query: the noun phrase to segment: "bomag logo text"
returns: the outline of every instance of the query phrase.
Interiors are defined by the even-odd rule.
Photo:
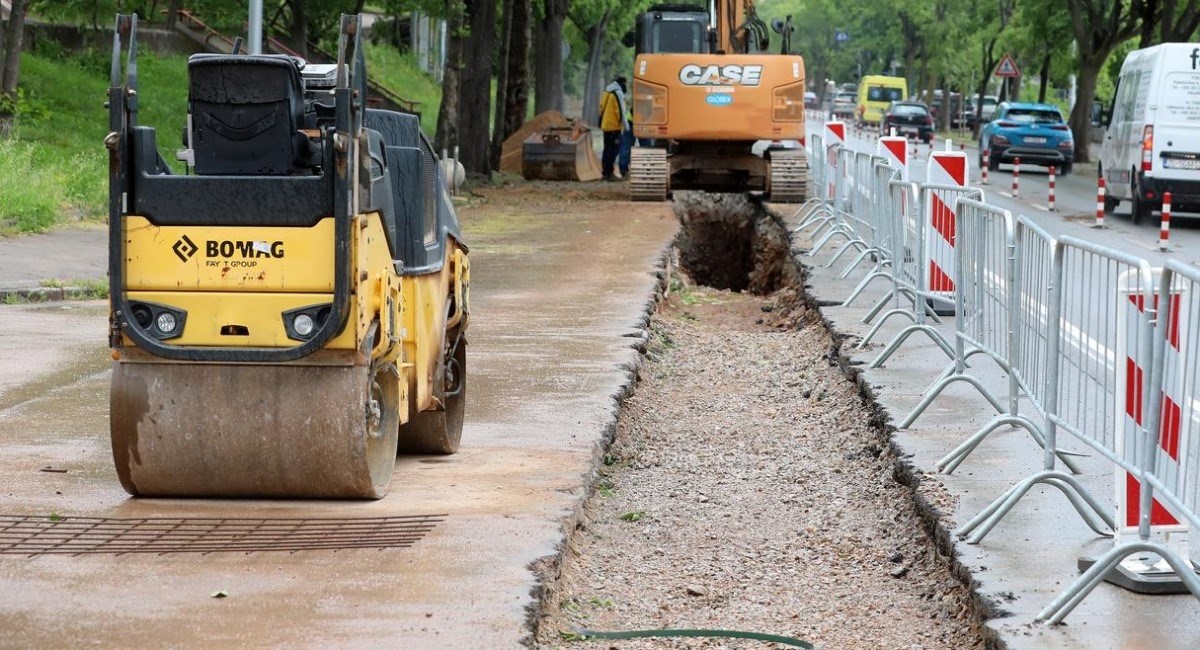
[[[249,268],[256,267],[258,263],[255,259],[266,258],[280,259],[284,257],[284,244],[281,240],[272,242],[249,240],[207,240],[205,246],[206,266],[242,267]]]
[[[682,67],[679,73],[679,80],[686,85],[712,86],[729,85],[735,85],[756,86],[760,83],[763,65],[713,65],[703,66],[695,64],[689,64]]]

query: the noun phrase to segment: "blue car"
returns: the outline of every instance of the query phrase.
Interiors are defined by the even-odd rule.
[[[1074,145],[1072,133],[1057,107],[1049,104],[1005,102],[998,106],[992,118],[983,128],[980,135],[980,165],[983,165],[983,151],[987,149],[990,153],[988,164],[990,170],[997,170],[1000,163],[1011,163],[1018,157],[1023,164],[1034,164],[1046,166],[1056,166],[1061,174],[1070,174],[1073,165]]]

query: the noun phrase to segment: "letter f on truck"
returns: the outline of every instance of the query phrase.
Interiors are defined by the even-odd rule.
[[[1191,54],[1192,69],[1195,70],[1197,67],[1197,62],[1200,57],[1200,48],[1194,48]]]

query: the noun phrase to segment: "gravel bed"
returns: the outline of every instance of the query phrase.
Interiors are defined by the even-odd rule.
[[[870,424],[871,408],[837,366],[835,346],[822,324],[782,313],[795,295],[785,292],[766,298],[675,283],[651,323],[651,338],[635,392],[624,404],[614,441],[599,472],[595,490],[565,548],[557,575],[546,576],[534,647],[693,648],[755,648],[784,646],[729,639],[578,640],[578,628],[608,631],[668,628],[722,628],[792,636],[825,648],[976,648],[985,646],[969,594],[922,528],[911,489],[895,481],[896,462],[884,435]]]

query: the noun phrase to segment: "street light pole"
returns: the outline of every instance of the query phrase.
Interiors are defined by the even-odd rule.
[[[250,0],[249,5],[248,28],[248,53],[253,55],[262,54],[262,6],[262,0]]]

